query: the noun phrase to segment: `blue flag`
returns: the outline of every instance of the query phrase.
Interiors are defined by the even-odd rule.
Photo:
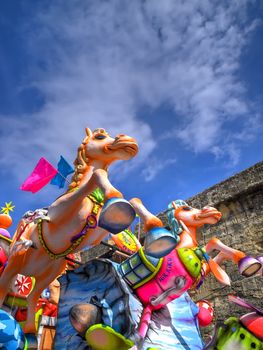
[[[65,184],[66,178],[68,175],[74,172],[74,170],[68,162],[61,156],[57,166],[58,168],[58,174],[52,179],[50,183],[59,187],[59,188],[63,188]]]

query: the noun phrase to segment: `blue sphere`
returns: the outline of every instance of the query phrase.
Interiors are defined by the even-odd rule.
[[[22,350],[26,349],[26,341],[25,336],[19,324],[18,323],[11,315],[4,311],[0,309],[0,349],[7,350]]]

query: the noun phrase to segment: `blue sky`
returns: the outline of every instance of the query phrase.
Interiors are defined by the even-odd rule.
[[[13,216],[14,224],[10,232],[14,232],[17,221],[26,210],[47,206],[61,193],[56,187],[49,185],[36,194],[20,191],[19,187],[32,170],[39,158],[44,156],[55,166],[61,154],[71,163],[75,158],[76,150],[84,135],[84,128],[104,127],[113,135],[121,132],[136,137],[140,146],[140,154],[130,162],[120,163],[110,169],[111,182],[121,190],[126,198],[139,197],[153,213],[157,213],[165,209],[171,199],[187,198],[262,160],[263,54],[263,5],[261,1],[221,1],[125,0],[19,1],[0,2],[0,140],[0,207],[11,200],[16,206]]]

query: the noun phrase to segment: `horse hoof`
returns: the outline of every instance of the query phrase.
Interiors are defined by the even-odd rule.
[[[243,276],[248,277],[255,275],[261,268],[262,266],[260,261],[250,256],[246,256],[239,261],[238,265],[239,271]]]
[[[26,349],[29,350],[38,349],[38,343],[36,335],[33,333],[27,333],[25,334],[27,345]]]
[[[114,234],[118,233],[124,230],[129,227],[135,218],[136,214],[134,209],[130,203],[126,200],[121,198],[111,198],[104,205],[100,214],[98,225],[102,228]]]
[[[176,246],[178,243],[179,239],[180,238],[175,236],[169,231],[163,227],[156,227],[152,229],[146,234],[146,236],[144,245],[145,249],[145,254],[149,255],[156,258],[160,258],[165,256],[171,252]]]
[[[257,274],[261,276],[263,276],[263,257],[257,257],[257,259],[261,264],[261,268],[258,272]]]
[[[102,324],[96,324],[89,328],[86,333],[85,336],[88,344],[95,350],[128,350],[134,346],[134,344],[131,340],[127,339],[122,335],[110,327]]]

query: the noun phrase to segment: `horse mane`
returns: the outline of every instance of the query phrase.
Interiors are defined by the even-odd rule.
[[[92,135],[97,132],[103,133],[108,136],[108,133],[102,128],[95,129],[92,133],[88,127],[84,130],[86,131],[86,135],[81,144],[78,148],[77,152],[77,156],[73,164],[74,164],[75,170],[73,175],[71,179],[71,183],[69,184],[68,191],[74,190],[75,189],[79,186],[80,182],[84,175],[88,167],[88,163],[89,159],[87,154],[86,151],[86,145],[89,141]]]
[[[178,207],[183,206],[188,204],[184,201],[179,199],[172,202],[168,205],[168,208],[166,212],[167,214],[168,224],[172,233],[176,236],[180,235],[183,230],[180,224],[176,218],[175,217],[175,207]]]
[[[74,164],[75,170],[68,188],[69,191],[74,189],[78,187],[83,176],[88,167],[88,160],[89,160],[87,156],[85,146],[88,142],[92,134],[90,130],[91,129],[86,128],[86,131],[87,135],[82,142],[77,151],[77,156],[74,162]]]

